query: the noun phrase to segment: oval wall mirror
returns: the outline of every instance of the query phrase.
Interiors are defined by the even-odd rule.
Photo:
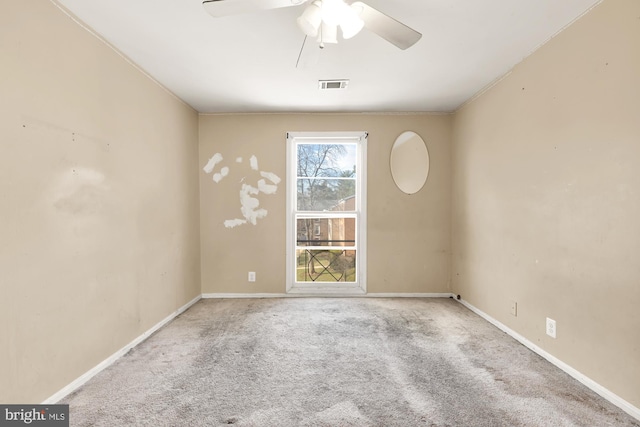
[[[425,143],[421,137],[416,133],[412,131],[406,131],[397,137],[391,151],[390,162],[391,172],[395,183],[400,190],[407,194],[413,194],[419,191],[425,185],[429,171],[429,154]]]

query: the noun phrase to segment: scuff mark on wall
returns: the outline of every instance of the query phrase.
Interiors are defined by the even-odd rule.
[[[104,173],[89,168],[75,167],[70,170],[68,174],[61,176],[56,185],[54,200],[53,204],[56,209],[67,214],[80,215],[90,215],[98,213],[102,211],[105,196],[110,188],[105,182],[106,179]]]
[[[22,127],[24,130],[33,131],[41,133],[52,134],[66,137],[73,142],[86,143],[90,143],[104,152],[110,152],[110,141],[98,137],[78,132],[69,128],[64,127],[57,124],[45,121],[39,118],[26,115],[21,115],[21,121],[23,122]]]
[[[236,159],[236,163],[241,163],[243,162],[243,158],[241,157],[237,157]]]

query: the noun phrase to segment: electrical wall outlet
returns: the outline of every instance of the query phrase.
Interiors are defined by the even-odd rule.
[[[256,273],[254,272],[248,272],[248,281],[251,282],[255,282],[256,280]]]
[[[548,318],[546,318],[546,334],[553,338],[556,338],[556,321],[552,319]]]
[[[511,305],[510,309],[511,313],[513,316],[517,316],[517,302],[515,301],[511,301]]]

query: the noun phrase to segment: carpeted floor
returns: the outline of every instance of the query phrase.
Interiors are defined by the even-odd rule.
[[[639,422],[451,299],[289,298],[269,299],[202,300],[61,402],[70,404],[71,426],[293,426],[554,426],[640,426]]]

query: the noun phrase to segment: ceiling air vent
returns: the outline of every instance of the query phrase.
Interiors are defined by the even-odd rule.
[[[320,90],[341,89],[347,89],[347,88],[349,81],[348,79],[345,79],[341,80],[319,80],[318,82],[318,86]]]

